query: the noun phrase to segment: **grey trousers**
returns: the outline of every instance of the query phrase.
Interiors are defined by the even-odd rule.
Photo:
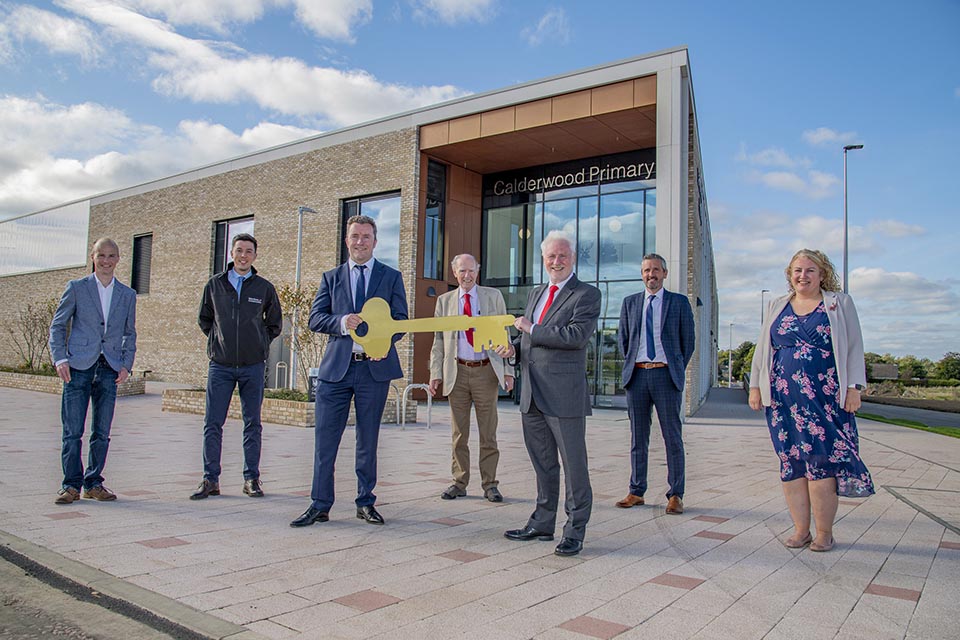
[[[529,518],[527,525],[539,531],[552,533],[555,529],[559,496],[561,461],[563,466],[565,485],[565,510],[567,517],[563,530],[563,537],[583,541],[592,508],[592,489],[590,484],[585,436],[586,417],[561,418],[543,415],[532,400],[530,410],[521,415],[525,444],[535,472],[537,481],[537,495],[536,508]]]

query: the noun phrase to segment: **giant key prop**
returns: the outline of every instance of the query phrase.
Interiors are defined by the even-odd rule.
[[[382,358],[388,354],[394,334],[403,333],[474,330],[474,351],[479,352],[484,349],[510,345],[507,327],[514,325],[514,315],[470,316],[465,315],[398,320],[392,318],[388,303],[382,298],[375,297],[366,301],[359,315],[367,325],[367,333],[363,336],[358,335],[354,329],[349,332],[354,341],[363,346],[364,350],[371,358]]]

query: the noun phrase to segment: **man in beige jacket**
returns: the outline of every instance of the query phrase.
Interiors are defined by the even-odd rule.
[[[485,498],[491,502],[500,502],[504,499],[498,489],[496,474],[499,457],[496,436],[498,421],[497,401],[499,385],[509,392],[513,387],[514,379],[510,372],[504,373],[504,359],[492,351],[474,352],[473,330],[436,332],[432,349],[430,367],[430,394],[435,397],[440,390],[448,399],[452,416],[452,464],[453,484],[441,493],[441,498],[451,500],[465,495],[470,476],[469,429],[471,404],[476,409],[480,445],[479,465]],[[505,302],[499,290],[476,285],[480,265],[472,255],[462,254],[454,258],[451,265],[459,287],[438,297],[435,312],[436,317],[463,315],[500,315],[506,313]]]

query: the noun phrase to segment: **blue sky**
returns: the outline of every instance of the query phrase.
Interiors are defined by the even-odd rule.
[[[757,338],[762,289],[784,292],[784,262],[799,247],[822,248],[841,266],[842,145],[864,143],[848,157],[850,232],[850,290],[860,310],[867,350],[940,359],[946,351],[960,351],[960,280],[954,265],[960,233],[960,152],[960,4],[954,0],[775,3],[767,2],[605,2],[473,0],[63,0],[29,3],[0,0],[0,218],[18,215],[317,133],[432,103],[682,45],[689,46],[718,275],[721,347],[726,348],[732,322],[734,344]]]

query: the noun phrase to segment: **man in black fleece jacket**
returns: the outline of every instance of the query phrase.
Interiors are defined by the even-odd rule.
[[[220,494],[219,482],[223,427],[234,390],[238,385],[243,419],[244,483],[243,492],[250,497],[263,497],[259,468],[262,438],[262,428],[260,418],[264,387],[265,363],[268,357],[270,344],[282,331],[281,306],[274,286],[258,274],[252,266],[257,254],[257,241],[251,234],[238,234],[232,241],[230,262],[226,271],[211,278],[205,286],[199,312],[198,324],[208,338],[207,351],[209,362],[206,393],[206,410],[203,435],[204,478],[190,498],[196,500]]]

